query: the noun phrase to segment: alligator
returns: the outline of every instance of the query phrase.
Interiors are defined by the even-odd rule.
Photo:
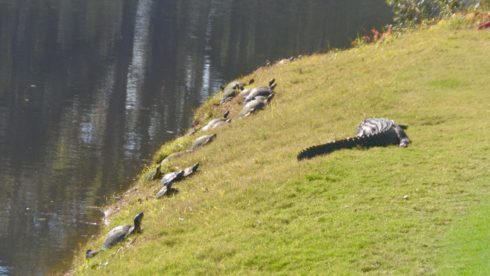
[[[349,137],[341,140],[328,142],[329,143],[313,146],[305,149],[299,153],[297,157],[298,161],[305,159],[310,159],[318,155],[327,154],[342,149],[348,149],[356,147],[362,147],[367,148],[377,146],[385,146],[398,144],[401,147],[407,147],[410,142],[410,140],[404,130],[408,126],[396,124],[393,120],[383,118],[369,118],[360,123],[357,129],[357,133],[355,137]]]

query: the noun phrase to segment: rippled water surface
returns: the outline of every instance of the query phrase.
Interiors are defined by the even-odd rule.
[[[66,269],[77,246],[97,231],[101,216],[97,208],[127,188],[154,151],[165,141],[184,131],[189,126],[192,109],[215,92],[223,82],[250,71],[270,60],[348,46],[355,35],[390,22],[390,13],[383,0],[71,0],[0,0],[0,274],[30,275],[43,274]]]

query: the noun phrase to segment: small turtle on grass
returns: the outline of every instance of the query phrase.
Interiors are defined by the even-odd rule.
[[[145,176],[145,180],[150,181],[156,180],[156,179],[160,178],[162,174],[161,171],[161,164],[158,164],[156,167],[147,172],[147,174]]]
[[[277,83],[275,83],[275,79],[273,79],[269,81],[268,86],[262,86],[254,88],[246,95],[245,100],[244,102],[247,103],[255,99],[256,97],[261,96],[268,97],[272,94],[274,89],[277,85]]]
[[[202,128],[201,127],[201,131],[205,131],[216,128],[225,124],[231,122],[231,120],[227,118],[229,114],[229,111],[226,111],[223,115],[223,117],[221,118],[217,118],[210,121]]]
[[[165,174],[162,178],[160,182],[161,185],[166,186],[171,184],[176,181],[180,180],[183,176],[184,175],[184,171],[182,170],[178,171],[177,171]]]
[[[213,141],[216,137],[216,134],[211,134],[209,135],[205,135],[200,137],[196,139],[192,145],[189,150],[192,151],[194,151]]]
[[[221,88],[223,89],[224,93],[223,97],[220,103],[222,104],[232,99],[237,95],[238,91],[240,91],[244,89],[245,85],[245,83],[240,81],[233,81],[229,83],[224,87]],[[249,85],[254,83],[254,79],[251,79],[248,84]]]
[[[163,185],[161,189],[157,192],[156,197],[158,199],[162,197],[171,193],[176,192],[176,191],[172,186],[175,181],[171,182],[166,185]]]
[[[141,222],[145,213],[141,212],[135,216],[133,221],[133,225],[121,225],[113,228],[107,235],[105,242],[100,250],[92,250],[90,249],[86,251],[86,259],[91,258],[95,256],[102,250],[106,250],[110,248],[116,244],[120,242],[132,234],[141,232]]]
[[[184,151],[176,152],[169,155],[161,161],[161,165],[165,164],[173,160],[177,159],[194,151],[202,147],[211,142],[216,138],[216,134],[209,134],[211,135],[206,135],[198,137],[193,143],[190,148]]]
[[[187,177],[188,177],[196,172],[199,166],[199,162],[183,170],[172,172],[165,175],[161,180],[162,188],[157,192],[156,197],[157,199],[176,191],[173,187],[172,187],[174,183],[179,181]]]
[[[190,152],[186,151],[181,151],[179,152],[175,152],[171,154],[166,157],[161,161],[161,165],[162,165],[171,161],[180,158]]]
[[[275,94],[272,94],[268,96],[270,97],[259,96],[255,97],[255,99],[247,103],[242,109],[238,115],[239,118],[246,117],[264,108],[272,98]]]
[[[198,163],[196,163],[191,166],[185,169],[184,168],[184,172],[183,176],[184,178],[189,176],[195,173],[199,167],[200,164]]]

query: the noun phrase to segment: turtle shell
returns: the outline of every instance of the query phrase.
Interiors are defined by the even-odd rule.
[[[190,149],[192,151],[193,151],[213,141],[216,136],[216,134],[210,134],[212,135],[208,135],[202,136],[196,139]]]
[[[249,115],[252,113],[265,107],[266,103],[266,101],[258,99],[256,99],[249,102],[243,107],[241,111],[238,115],[238,117],[244,117]]]
[[[185,169],[184,170],[183,177],[187,177],[191,175],[196,172],[199,166],[199,163],[195,163],[195,164]]]
[[[107,235],[106,239],[103,245],[103,248],[107,249],[113,246],[124,239],[128,234],[131,228],[131,225],[123,225],[115,227],[107,234]]]
[[[157,199],[162,197],[169,193],[172,190],[171,183],[168,187],[167,185],[164,186],[157,192],[156,197]]]
[[[272,94],[272,89],[268,86],[264,86],[260,87],[257,87],[251,90],[249,94],[246,96],[245,101],[245,102],[249,102],[258,96],[262,96],[267,97]]]
[[[161,185],[167,186],[171,184],[176,181],[180,180],[182,177],[184,173],[184,171],[182,170],[180,171],[168,173],[163,176],[160,181]]]

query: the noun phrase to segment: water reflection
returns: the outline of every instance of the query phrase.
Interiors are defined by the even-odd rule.
[[[141,106],[138,92],[142,90],[145,79],[147,52],[149,40],[149,28],[151,16],[152,0],[139,0],[137,4],[136,17],[135,15],[134,37],[133,42],[132,59],[129,65],[129,69],[126,88],[126,115],[127,121],[125,143],[124,147],[126,157],[138,157],[141,147],[142,137],[135,130],[138,122],[139,112],[138,107]]]
[[[136,173],[160,144],[187,129],[193,109],[216,90],[224,81],[248,72],[268,60],[325,50],[329,47],[345,47],[358,32],[389,22],[389,14],[383,0],[189,0],[0,0],[0,274],[40,274],[66,267],[70,260],[66,258],[77,244],[96,232],[100,214],[94,206],[102,205],[127,187]]]
[[[8,267],[4,267],[0,266],[0,275],[8,275],[9,269]],[[1,265],[1,261],[0,263]]]

